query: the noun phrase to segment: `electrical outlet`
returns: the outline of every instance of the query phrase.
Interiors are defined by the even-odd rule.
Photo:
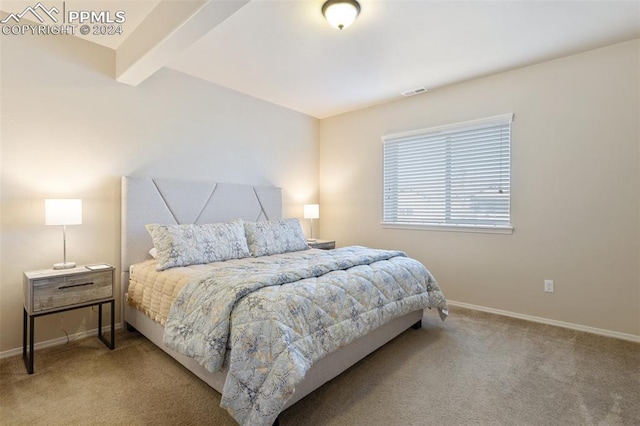
[[[544,291],[546,292],[553,293],[554,291],[554,281],[552,280],[546,280],[545,278],[544,283]]]

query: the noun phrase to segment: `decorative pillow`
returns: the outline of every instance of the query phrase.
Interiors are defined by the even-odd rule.
[[[310,249],[308,247],[303,231],[297,218],[272,221],[244,222],[244,227],[249,250],[252,256],[256,257]]]
[[[230,222],[210,224],[195,224],[173,225],[149,224],[145,226],[151,235],[157,254],[158,265],[157,270],[161,271],[172,267],[202,264],[246,257],[250,255],[247,244],[242,220],[237,219]]]

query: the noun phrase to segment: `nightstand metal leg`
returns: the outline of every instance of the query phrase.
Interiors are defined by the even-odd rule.
[[[34,346],[35,326],[35,317],[29,315],[29,330],[30,334],[29,339],[29,350],[30,354],[29,359],[29,374],[33,374],[34,370]]]
[[[98,312],[99,316],[98,321],[98,337],[108,348],[113,350],[115,347],[115,302],[116,301],[112,300],[104,303],[110,303],[111,307],[111,331],[110,342],[105,338],[103,334],[102,323],[102,310],[104,302],[98,305]]]
[[[111,303],[111,348],[114,349],[115,347],[115,301],[114,299]]]
[[[23,309],[23,359],[26,359],[27,349],[27,314],[26,309]]]
[[[28,315],[26,309],[23,308],[23,358],[28,374],[33,374],[34,370],[34,317]],[[27,351],[27,335],[29,335],[28,343],[29,347]],[[28,318],[29,322],[26,322]]]

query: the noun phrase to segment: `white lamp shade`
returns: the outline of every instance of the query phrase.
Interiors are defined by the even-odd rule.
[[[82,224],[82,199],[45,199],[45,221],[46,225],[77,225]]]
[[[324,4],[322,11],[330,25],[338,29],[346,28],[352,24],[360,11],[360,7],[356,0],[329,0]]]
[[[304,207],[304,218],[307,219],[318,219],[319,217],[319,205],[317,204],[305,204]]]

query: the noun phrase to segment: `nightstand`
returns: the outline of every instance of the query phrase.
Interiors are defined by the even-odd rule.
[[[115,325],[114,282],[115,268],[109,264],[92,265],[63,270],[55,270],[51,269],[24,273],[23,285],[24,299],[23,330],[23,357],[28,373],[33,375],[34,367],[34,321],[36,317],[43,316],[54,313],[98,305],[98,338],[110,349],[115,349]],[[102,333],[102,308],[105,303],[110,303],[111,319],[111,333],[110,340],[106,339]],[[27,339],[29,348],[27,352]]]
[[[307,243],[311,248],[327,250],[335,249],[335,240],[319,240],[319,239],[315,241],[307,241]]]

